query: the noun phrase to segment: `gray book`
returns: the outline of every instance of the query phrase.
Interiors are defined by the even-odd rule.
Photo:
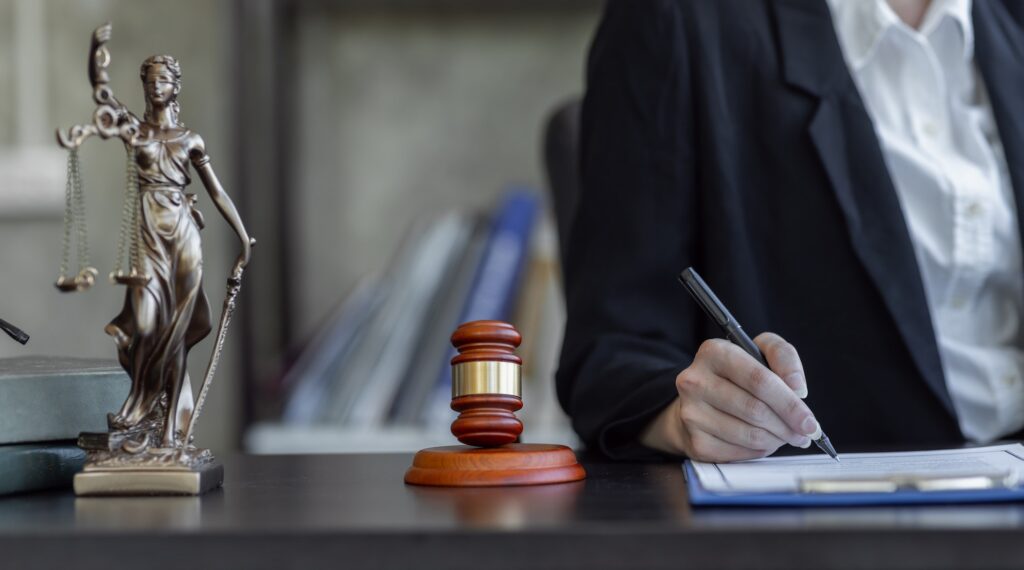
[[[56,357],[29,356],[0,359],[0,446],[14,443],[75,440],[82,431],[107,431],[106,415],[119,409],[127,396],[130,386],[129,377],[116,362],[109,360]]]
[[[445,287],[444,277],[464,250],[470,236],[472,224],[465,215],[453,212],[439,219],[422,238],[419,250],[405,270],[407,275],[397,281],[398,290],[381,314],[387,335],[379,349],[380,357],[372,368],[356,373],[364,380],[343,421],[346,426],[368,428],[384,424],[400,388],[412,356],[421,340],[420,336],[432,307],[437,291]]]
[[[451,347],[450,336],[459,324],[459,318],[482,257],[491,229],[490,219],[482,216],[474,220],[468,237],[452,267],[447,270],[444,280],[445,285],[431,302],[431,312],[427,317],[406,371],[401,389],[396,394],[389,419],[393,424],[410,425],[417,423],[421,410],[435,384],[439,367],[442,363],[446,364]]]
[[[87,454],[71,442],[49,444],[40,444],[6,445],[0,446],[0,495],[56,488],[70,488],[75,474],[82,469]]]

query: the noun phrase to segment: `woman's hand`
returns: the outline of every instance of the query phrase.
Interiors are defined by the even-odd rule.
[[[818,423],[801,398],[806,397],[807,387],[801,361],[794,347],[777,335],[765,332],[754,339],[770,364],[768,369],[737,346],[723,339],[710,339],[701,345],[692,364],[676,377],[678,396],[644,431],[640,442],[649,447],[674,454],[682,454],[696,460],[715,462],[737,461],[768,456],[786,443],[805,449],[819,430]]]
[[[256,243],[256,238],[248,237],[244,239],[243,251],[239,255],[232,269],[231,274],[228,280],[230,286],[235,287],[240,286],[241,278],[243,271],[247,266],[251,260],[251,254],[252,248]]]
[[[243,249],[237,261],[236,266],[243,269],[250,263],[252,254],[252,247],[255,246],[256,242],[255,238],[251,237],[243,238]]]

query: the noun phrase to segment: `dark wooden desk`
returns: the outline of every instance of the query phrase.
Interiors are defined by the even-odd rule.
[[[1024,568],[1024,505],[806,510],[690,510],[678,465],[584,462],[590,477],[583,483],[549,487],[461,490],[406,487],[401,479],[411,457],[404,455],[355,455],[351,456],[245,456],[227,459],[226,488],[200,498],[152,498],[76,499],[69,491],[0,498],[0,568],[25,569],[136,568],[158,569],[225,568],[253,569],[324,568],[527,568],[531,569],[604,568]]]

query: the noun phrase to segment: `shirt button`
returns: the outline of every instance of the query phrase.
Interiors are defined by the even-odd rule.
[[[971,202],[967,208],[966,212],[968,216],[973,219],[978,217],[983,213],[983,208],[981,204],[977,202]]]
[[[1017,376],[1011,374],[1003,377],[1003,384],[1007,387],[1013,387],[1017,382]]]
[[[956,296],[952,298],[951,304],[953,308],[958,310],[962,309],[966,306],[967,302],[965,297],[961,296]]]
[[[931,138],[935,138],[939,133],[939,129],[937,125],[934,121],[930,120],[926,120],[921,124],[922,131],[927,137]]]

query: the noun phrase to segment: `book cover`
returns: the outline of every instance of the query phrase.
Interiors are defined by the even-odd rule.
[[[109,360],[60,357],[28,356],[0,359],[0,444],[62,440],[74,440],[83,431],[107,431],[106,414],[118,411],[127,396],[130,386],[130,378],[116,362]]]
[[[70,488],[75,474],[83,468],[86,453],[69,441],[60,443],[7,445],[0,446],[0,495],[56,488]]]

